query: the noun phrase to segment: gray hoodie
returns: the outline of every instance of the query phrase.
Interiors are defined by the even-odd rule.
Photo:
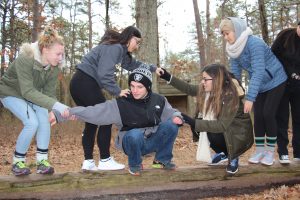
[[[96,80],[100,88],[103,88],[113,95],[119,96],[121,89],[117,84],[115,80],[115,72],[117,67],[121,67],[129,71],[131,71],[137,68],[142,64],[145,64],[140,61],[136,60],[129,55],[126,45],[116,44],[100,44],[92,49],[89,53],[84,56],[80,64],[77,65],[77,69],[79,69],[90,76]],[[156,65],[149,65],[151,73],[156,70]]]
[[[80,120],[97,125],[107,125],[114,124],[118,127],[119,132],[118,136],[115,142],[117,148],[122,150],[122,143],[123,137],[127,131],[120,131],[122,129],[123,125],[118,104],[116,99],[108,100],[103,103],[97,104],[93,106],[84,107],[80,106],[71,108],[70,111],[70,115],[74,115]],[[165,97],[163,97],[165,101],[165,105],[162,112],[161,117],[161,122],[164,122],[175,117],[179,117],[182,119],[181,113],[170,105]],[[140,128],[146,137],[157,131],[158,126],[151,127],[146,127]],[[58,122],[62,122],[64,120],[57,111],[53,110],[56,116]],[[140,116],[140,118],[144,118],[146,116]]]

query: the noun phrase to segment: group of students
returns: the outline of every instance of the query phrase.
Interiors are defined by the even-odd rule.
[[[121,33],[111,30],[106,31],[99,44],[84,56],[71,80],[70,91],[77,107],[71,108],[57,101],[55,97],[56,80],[60,66],[64,64],[64,44],[62,39],[53,28],[47,26],[36,43],[23,45],[17,58],[11,65],[0,81],[0,99],[3,105],[22,121],[24,126],[17,140],[13,159],[12,172],[16,175],[27,175],[32,172],[25,162],[26,154],[32,139],[35,135],[37,149],[36,153],[37,173],[44,174],[51,174],[55,172],[48,159],[48,149],[50,138],[50,125],[67,120],[78,119],[85,122],[82,138],[84,157],[82,170],[92,171],[99,170],[117,170],[124,169],[125,165],[116,162],[110,154],[111,124],[115,124],[119,131],[115,141],[116,146],[128,156],[128,171],[134,175],[140,175],[143,168],[142,157],[155,151],[152,167],[172,170],[177,167],[172,161],[173,146],[180,126],[188,122],[194,135],[198,137],[206,132],[211,147],[215,152],[209,164],[213,165],[229,161],[225,171],[234,175],[238,170],[239,156],[249,149],[255,140],[255,153],[249,159],[249,163],[260,163],[272,166],[275,156],[275,146],[277,140],[280,163],[289,163],[288,150],[288,131],[289,103],[291,107],[293,123],[293,152],[295,160],[300,160],[299,94],[300,86],[300,22],[297,27],[280,32],[271,49],[262,39],[254,36],[244,20],[234,17],[228,17],[220,22],[220,31],[227,42],[226,51],[230,58],[230,72],[222,64],[210,64],[201,70],[201,82],[197,85],[191,85],[169,74],[165,69],[141,62],[133,58],[132,53],[138,49],[142,39],[141,32],[134,26],[127,27]],[[170,84],[189,95],[197,96],[197,109],[195,117],[190,117],[171,106],[165,97],[152,92],[152,76],[154,72]],[[128,89],[122,89],[115,83],[115,72],[117,67],[122,67],[131,72],[128,78]],[[249,73],[249,86],[246,94],[240,82],[243,69]],[[96,165],[93,152],[97,129],[97,142],[100,153],[99,163]],[[106,101],[102,88],[117,98]],[[254,138],[250,113],[254,107]]]

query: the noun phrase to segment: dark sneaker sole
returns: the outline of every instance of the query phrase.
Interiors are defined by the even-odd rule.
[[[35,173],[40,174],[53,174],[54,172],[53,168],[52,170],[43,171],[41,170],[37,170],[37,172]]]

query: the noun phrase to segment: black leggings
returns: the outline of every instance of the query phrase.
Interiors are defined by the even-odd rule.
[[[255,137],[276,137],[277,135],[277,128],[276,113],[280,102],[284,92],[286,83],[285,82],[266,92],[258,94],[255,102],[254,103],[254,125]]]
[[[75,103],[79,106],[91,106],[96,104],[105,102],[106,100],[99,86],[95,80],[91,77],[85,73],[79,70],[78,69],[73,76],[70,82],[70,92],[73,99]],[[95,136],[98,126],[90,123],[85,123],[85,127],[83,131],[82,139],[82,143],[84,152],[85,159],[93,159],[93,152],[95,140]],[[110,151],[111,129],[112,125],[106,125],[104,126],[99,126],[97,138],[97,142],[100,153],[100,158],[103,159],[110,157]]]
[[[223,133],[213,133],[207,132],[207,135],[210,143],[210,147],[217,153],[221,153],[222,152],[226,155],[228,156],[228,153],[225,140]]]

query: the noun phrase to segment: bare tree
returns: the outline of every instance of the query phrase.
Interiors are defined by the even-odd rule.
[[[88,6],[88,13],[87,11],[89,28],[88,46],[89,50],[91,50],[93,45],[92,40],[93,29],[92,28],[92,11],[91,6],[92,8],[91,3],[92,5],[91,0],[88,0],[87,4]]]
[[[135,16],[137,24],[137,27],[142,31],[143,43],[140,47],[140,49],[137,55],[139,59],[149,63],[153,63],[154,64],[159,65],[159,47],[158,32],[158,28],[157,7],[158,7],[157,0],[136,0],[135,3],[136,16]],[[153,90],[157,92],[157,87],[156,78],[155,76],[153,83]]]
[[[109,29],[110,28],[110,24],[109,11],[109,5],[110,1],[109,0],[105,0],[105,12],[106,10],[105,15],[105,25],[106,29]]]
[[[210,0],[206,0],[206,35],[207,33],[206,42],[206,46],[205,44],[206,50],[206,59],[207,63],[211,63],[212,62],[211,57],[211,40],[212,34],[210,26]]]
[[[262,33],[263,40],[268,44],[270,44],[269,40],[268,31],[268,26],[266,14],[265,5],[265,1],[263,0],[258,0],[259,9],[260,15],[260,21]]]
[[[199,51],[200,63],[201,67],[205,66],[206,64],[205,48],[204,39],[202,28],[202,25],[200,16],[199,11],[198,4],[197,0],[193,0],[194,12],[195,16],[196,28],[197,32],[197,36]]]
[[[40,29],[40,18],[41,16],[40,11],[40,7],[39,0],[34,0],[32,5],[33,17],[33,29],[31,35],[31,41],[34,42],[37,40],[39,31]]]
[[[8,19],[10,3],[9,2],[11,1],[7,0],[3,0],[0,4],[0,7],[2,11],[1,16],[2,16],[1,21],[2,21],[1,28],[1,63],[1,70],[0,77],[4,74],[5,60],[6,47],[7,43],[8,35],[6,29],[6,23]]]

